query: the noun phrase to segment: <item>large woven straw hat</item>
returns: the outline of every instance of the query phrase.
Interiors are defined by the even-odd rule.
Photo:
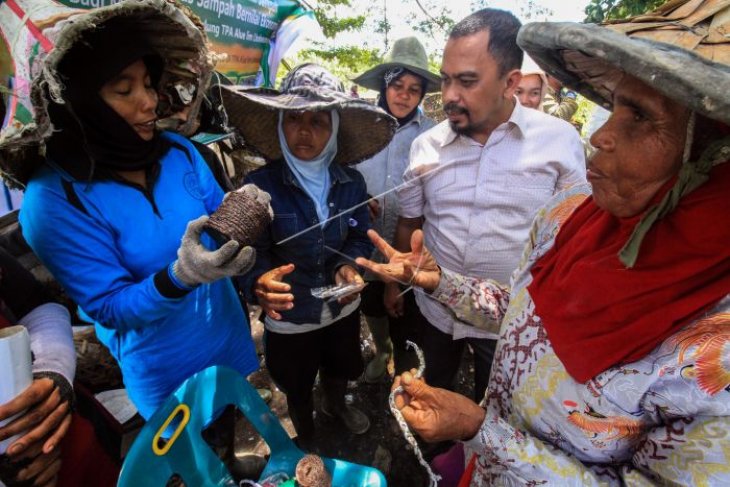
[[[184,12],[167,0],[126,0],[113,5],[79,13],[73,11],[62,16],[60,21],[46,23],[42,33],[52,47],[48,52],[41,52],[32,65],[33,76],[29,100],[18,99],[17,103],[26,103],[33,116],[32,122],[22,126],[6,126],[0,133],[0,167],[6,180],[13,186],[24,186],[32,174],[43,160],[44,142],[52,132],[47,106],[46,91],[54,102],[63,104],[64,83],[57,71],[59,64],[75,43],[93,29],[103,29],[106,23],[113,19],[116,26],[122,26],[127,35],[138,42],[145,42],[165,61],[159,87],[163,99],[182,85],[194,93],[189,121],[178,130],[185,133],[194,123],[203,93],[202,88],[208,84],[213,65],[206,43],[203,27],[191,12]],[[123,49],[125,39],[119,39],[119,49]],[[173,113],[160,113],[161,119]]]
[[[353,79],[355,83],[372,90],[377,91],[381,89],[384,74],[389,70],[397,67],[404,68],[424,78],[427,82],[426,93],[441,91],[441,81],[440,76],[429,71],[427,55],[423,46],[416,37],[405,37],[395,41],[392,48],[384,57],[383,62]]]
[[[603,26],[568,23],[534,23],[525,25],[519,32],[518,43],[540,65],[550,74],[608,109],[612,108],[612,94],[623,72],[635,76],[666,96],[709,118],[730,124],[730,0],[675,0],[668,2],[654,12]]]
[[[283,158],[277,130],[280,110],[289,111],[318,111],[335,109],[341,114],[338,135],[338,148],[334,162],[346,165],[356,164],[376,154],[388,145],[396,129],[396,120],[381,109],[363,100],[353,98],[346,94],[342,83],[330,73],[320,66],[308,63],[298,66],[283,80],[280,90],[261,88],[248,89],[243,87],[221,86],[223,102],[230,124],[240,132],[246,145],[270,161]]]

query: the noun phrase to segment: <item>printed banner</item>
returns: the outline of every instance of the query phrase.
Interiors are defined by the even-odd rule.
[[[307,16],[313,19],[313,14],[304,9],[299,3],[293,0],[180,0],[181,4],[185,5],[201,18],[214,51],[227,54],[229,59],[218,64],[216,70],[224,74],[238,84],[255,84],[257,79],[266,80],[270,79],[268,61],[271,42],[286,19],[290,21],[302,16]],[[60,0],[61,4],[73,8],[90,9],[112,4],[119,0]]]

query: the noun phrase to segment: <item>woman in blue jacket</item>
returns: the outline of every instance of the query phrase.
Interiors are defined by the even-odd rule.
[[[358,378],[363,368],[359,340],[359,293],[354,293],[336,300],[324,300],[311,291],[316,288],[343,283],[364,284],[353,258],[370,255],[373,248],[366,235],[369,225],[365,182],[358,172],[347,167],[376,153],[391,140],[395,121],[379,109],[347,95],[341,82],[318,65],[306,64],[294,69],[283,82],[280,93],[269,90],[250,91],[224,90],[223,98],[231,121],[241,132],[246,142],[272,162],[249,175],[246,179],[272,195],[273,222],[256,244],[257,262],[246,278],[250,298],[259,303],[265,312],[265,351],[267,368],[276,384],[286,393],[289,413],[301,442],[308,443],[314,434],[312,390],[318,371],[323,392],[322,413],[339,418],[352,433],[363,434],[370,426],[365,413],[345,403],[346,381]]]
[[[153,41],[135,31],[137,24],[121,5],[88,13],[88,22],[74,22],[61,36],[55,46],[72,46],[47,58],[44,73],[56,73],[62,82],[61,101],[46,93],[53,132],[45,142],[47,158],[28,183],[20,219],[24,237],[47,268],[96,327],[97,334],[120,364],[128,394],[144,419],[150,417],[167,396],[192,374],[213,365],[231,366],[245,376],[259,368],[247,320],[230,278],[247,270],[254,263],[255,251],[231,241],[218,249],[201,230],[207,218],[218,206],[225,195],[200,155],[183,136],[156,131],[159,81],[172,77],[167,67],[179,68],[181,59],[168,59]],[[190,37],[201,34],[176,8],[166,22]],[[189,64],[203,70],[204,49],[201,35],[198,50],[189,50]],[[147,2],[141,17],[154,19],[163,16],[155,2]],[[269,199],[251,188],[261,199]]]

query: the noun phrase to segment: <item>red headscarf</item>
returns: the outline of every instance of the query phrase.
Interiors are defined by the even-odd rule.
[[[626,219],[618,218],[597,207],[592,197],[588,198],[563,225],[552,248],[534,265],[529,290],[535,304],[536,315],[540,317],[556,353],[572,377],[581,384],[614,365],[633,362],[645,356],[664,340],[730,293],[730,162],[713,167],[707,182],[682,198],[674,211],[657,221],[644,238],[636,265],[628,270],[617,257],[642,215]],[[670,180],[655,198],[658,202],[675,182]]]

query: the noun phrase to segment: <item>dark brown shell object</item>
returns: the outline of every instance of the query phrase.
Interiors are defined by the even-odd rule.
[[[236,191],[229,194],[214,213],[210,217],[205,227],[211,236],[221,245],[230,240],[235,240],[243,247],[252,245],[270,223],[271,219],[267,205],[258,201],[250,193]]]
[[[320,457],[312,454],[307,454],[297,464],[295,472],[295,476],[297,484],[302,487],[331,487],[331,477]]]

